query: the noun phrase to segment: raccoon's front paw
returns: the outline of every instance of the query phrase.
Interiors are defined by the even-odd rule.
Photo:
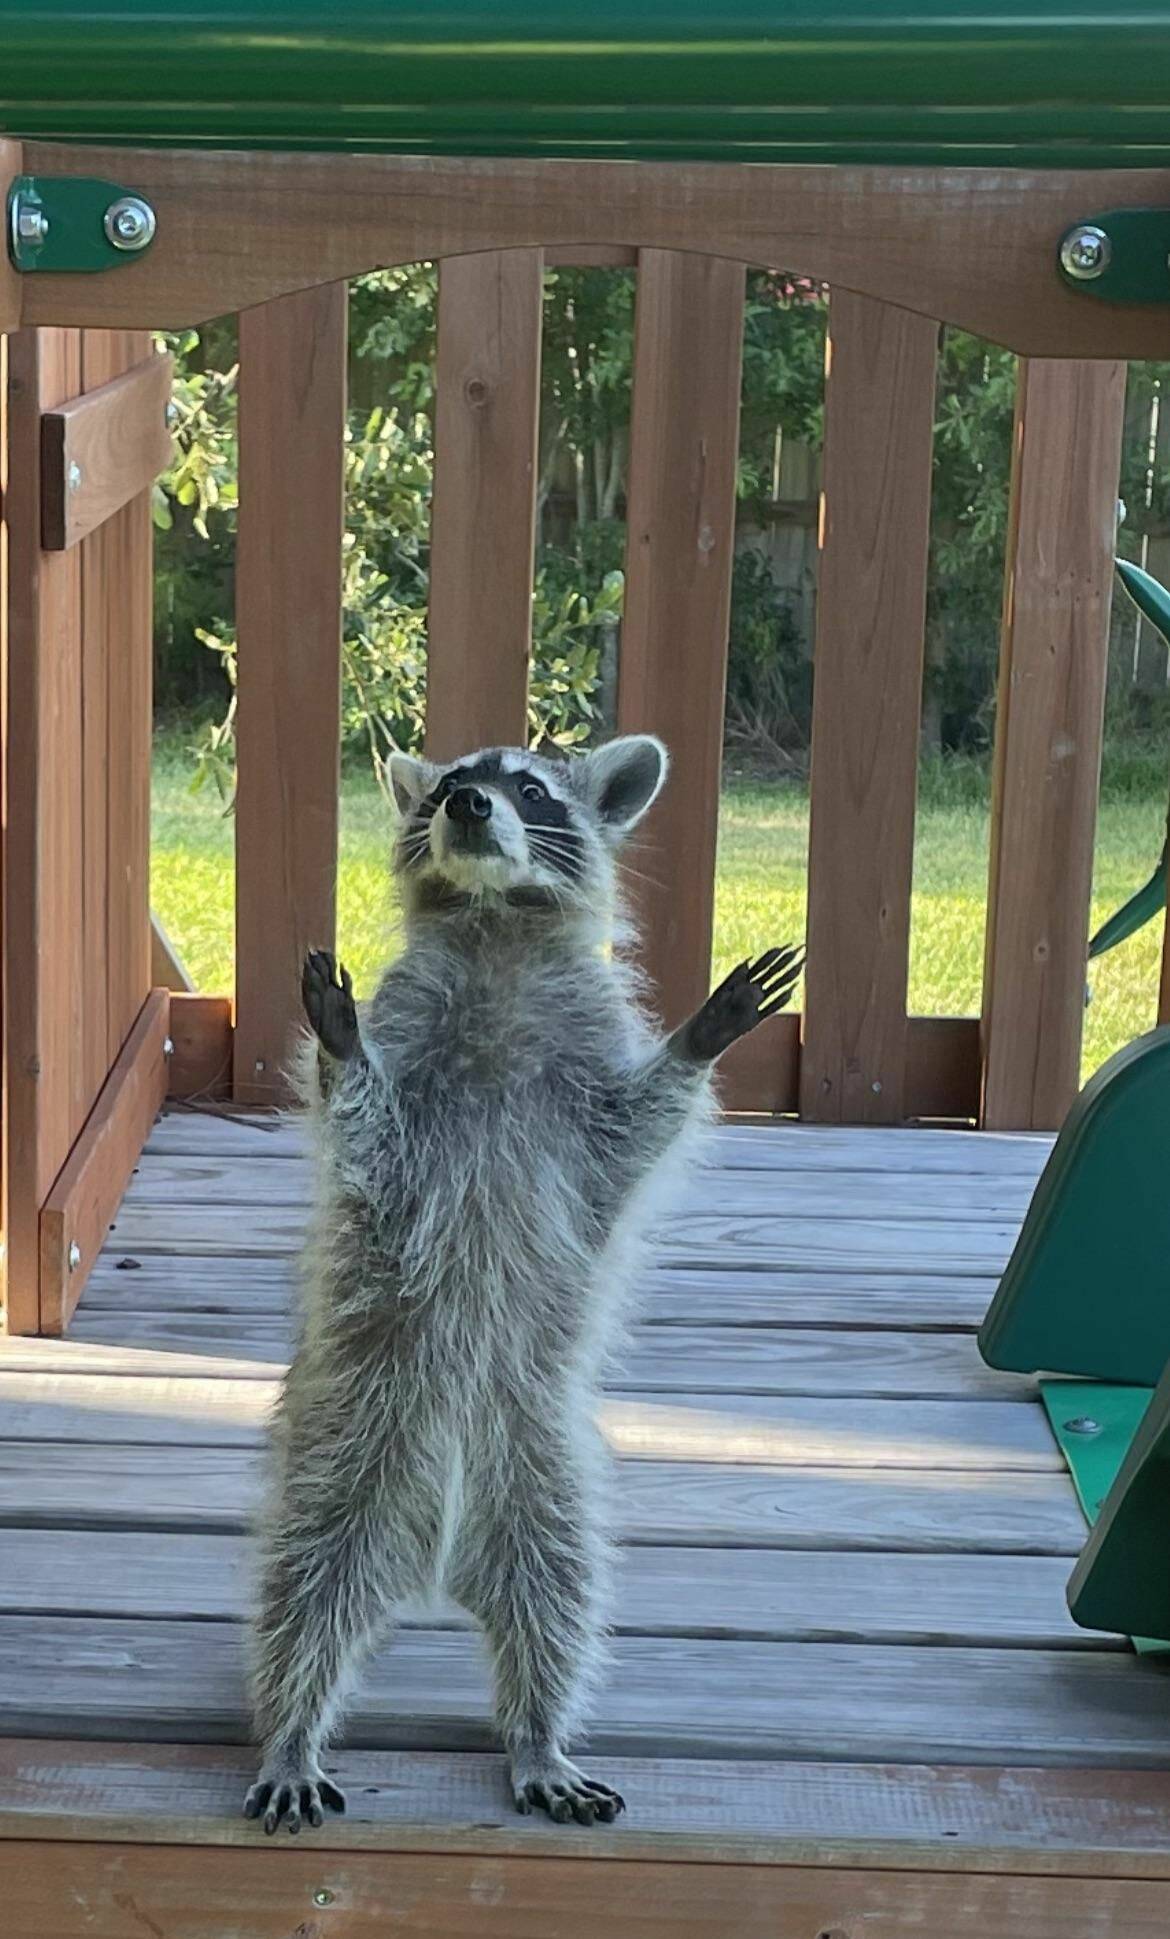
[[[722,983],[680,1033],[685,1052],[696,1062],[713,1062],[736,1041],[787,1004],[804,966],[803,952],[795,947],[770,949],[753,962],[742,962]]]
[[[514,1756],[511,1766],[511,1781],[517,1811],[528,1816],[534,1808],[543,1810],[557,1823],[575,1822],[589,1826],[598,1823],[611,1823],[626,1809],[622,1796],[607,1785],[587,1777],[575,1764],[557,1751]]]
[[[338,1061],[347,1061],[358,1047],[358,1024],[350,976],[329,951],[310,950],[305,957],[302,973],[302,995],[305,1012],[310,1025],[327,1053]]]
[[[297,1835],[305,1823],[315,1828],[323,1825],[326,1807],[338,1813],[346,1812],[345,1794],[318,1769],[302,1772],[284,1768],[269,1770],[267,1766],[246,1794],[242,1813],[249,1819],[257,1819],[263,1812],[263,1830],[270,1837],[283,1827],[290,1835]]]

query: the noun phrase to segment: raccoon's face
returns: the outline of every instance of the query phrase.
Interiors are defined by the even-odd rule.
[[[389,772],[401,821],[394,866],[412,899],[440,904],[493,897],[528,906],[597,908],[612,893],[614,849],[655,799],[666,776],[667,750],[652,736],[627,736],[586,755],[555,759],[512,748],[485,750],[440,767],[399,754],[390,757]]]

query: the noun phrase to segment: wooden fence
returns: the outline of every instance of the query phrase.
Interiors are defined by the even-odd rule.
[[[159,241],[149,260],[107,276],[28,277],[9,351],[7,800],[4,948],[10,1325],[61,1326],[167,1079],[173,1094],[268,1104],[279,1097],[304,947],[332,942],[335,928],[346,277],[376,260],[440,259],[427,741],[434,755],[525,738],[536,476],[542,274],[546,263],[633,265],[637,294],[619,727],[661,732],[675,757],[672,786],[651,819],[655,882],[638,886],[650,977],[668,1022],[698,1002],[709,985],[746,261],[787,263],[830,282],[808,880],[808,972],[804,1016],[778,1016],[725,1060],[730,1107],[849,1124],[958,1119],[1020,1129],[1058,1124],[1077,1086],[1126,356],[1151,353],[1157,332],[1142,312],[1102,315],[1053,279],[1051,237],[1084,209],[1140,200],[1142,177],[1026,177],[977,194],[954,173],[909,185],[873,174],[869,223],[859,222],[843,172],[787,169],[765,196],[753,171],[474,164],[493,193],[466,194],[467,165],[354,158],[101,153],[91,167],[148,192],[159,211]],[[160,367],[138,325],[198,320],[229,302],[240,305],[238,629],[237,979],[234,996],[151,996],[148,894],[149,479],[164,461]],[[938,318],[993,333],[1021,351],[1004,609],[982,1017],[908,1017],[907,976]],[[255,225],[280,195],[296,199],[298,223]],[[69,153],[28,144],[39,172]],[[232,181],[235,213],[225,229],[219,190]],[[998,213],[995,254],[978,241]]]

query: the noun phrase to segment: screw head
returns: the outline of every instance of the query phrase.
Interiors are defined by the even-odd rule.
[[[70,1243],[68,1254],[68,1265],[71,1272],[76,1270],[80,1265],[82,1256],[80,1247],[76,1241]]]
[[[168,1036],[164,1038],[163,1047],[163,1057],[168,1059],[172,1057],[174,1053],[174,1043],[172,1037]]]
[[[319,1907],[324,1907],[333,1903],[334,1897],[333,1893],[325,1888],[320,1888],[313,1893],[313,1904]]]
[[[876,1095],[881,1094],[882,1090],[882,1081],[874,1079],[871,1084],[871,1092]]]
[[[83,480],[83,471],[79,463],[72,461],[69,466],[67,475],[68,489],[72,492],[76,492],[81,487]]]
[[[254,1065],[254,1069],[257,1074],[264,1073],[266,1069],[266,1063],[264,1059],[257,1059]]]
[[[103,220],[103,228],[108,241],[117,249],[128,252],[141,251],[152,241],[156,230],[156,217],[152,208],[143,198],[136,196],[123,196],[107,207]]]
[[[1093,224],[1079,224],[1066,233],[1060,245],[1059,260],[1064,273],[1074,281],[1090,281],[1099,278],[1108,267],[1112,256],[1112,245],[1105,231]]]
[[[1063,1423],[1064,1431],[1073,1434],[1089,1436],[1101,1432],[1101,1423],[1088,1416],[1070,1418]]]

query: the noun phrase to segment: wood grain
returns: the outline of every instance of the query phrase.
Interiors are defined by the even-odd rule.
[[[109,515],[81,546],[81,650],[83,769],[82,774],[84,1086],[87,1108],[94,1102],[151,989],[149,954],[149,803],[152,721],[153,608],[153,532],[148,481]],[[134,405],[116,391],[122,375],[152,356],[150,337],[141,331],[86,331],[82,343],[83,409],[90,396],[114,394],[114,408],[103,413],[102,431],[116,437],[117,414]],[[163,431],[164,390],[156,384],[157,429]]]
[[[640,1545],[619,1551],[615,1572],[611,1622],[616,1635],[823,1643],[834,1642],[1127,1651],[1122,1638],[1078,1628],[1068,1613],[1064,1593],[1069,1568],[1066,1557],[907,1554]],[[235,1534],[172,1532],[162,1544],[154,1532],[9,1528],[5,1534],[6,1571],[0,1585],[0,1615],[242,1622],[250,1607],[256,1560],[249,1543]],[[430,1608],[403,1611],[404,1627],[469,1630],[472,1622],[453,1604],[440,1599]]]
[[[340,728],[341,597],[347,293],[344,284],[335,283],[244,313],[239,324],[240,507],[236,581],[238,660],[236,847],[236,1022],[234,1042],[234,1095],[243,1101],[281,1101],[293,1030],[301,1019],[300,972],[307,947],[332,948],[335,929]]]
[[[756,1863],[1076,1876],[1170,1877],[1170,1780],[1165,1773],[844,1763],[610,1759],[606,1774],[636,1806],[609,1828],[601,1850],[612,1858],[750,1858]],[[126,1744],[0,1739],[0,1837],[252,1846],[258,1835],[238,1812],[238,1800],[253,1775],[250,1750],[224,1745]],[[368,1849],[582,1855],[579,1829],[519,1818],[509,1807],[502,1756],[495,1754],[361,1752],[344,1753],[351,1809],[321,1828],[314,1853]]]
[[[836,1871],[821,1867],[715,1863],[683,1866],[648,1859],[632,1867],[597,1864],[594,1854],[571,1857],[423,1855],[356,1851],[325,1864],[310,1851],[282,1851],[279,1863],[264,1849],[203,1851],[184,1846],[59,1845],[51,1867],[43,1864],[39,1845],[14,1841],[1,1855],[7,1900],[22,1932],[65,1933],[79,1901],[85,1905],[90,1939],[125,1939],[127,1907],[149,1929],[173,1939],[207,1939],[234,1926],[254,1939],[287,1939],[295,1920],[317,1901],[321,1878],[344,1916],[347,1939],[383,1939],[388,1903],[402,1935],[476,1935],[476,1939],[535,1939],[554,1930],[560,1939],[591,1939],[599,1931],[640,1939],[723,1939],[730,1930],[746,1939],[808,1939],[809,1935],[847,1934],[840,1920],[863,1921],[867,1939],[898,1939],[917,1931],[944,1932],[956,1939],[1007,1939],[1026,1930],[1031,1939],[1066,1939],[1069,1931],[1109,1933],[1111,1939],[1155,1939],[1170,1917],[1170,1883],[1137,1879],[1027,1878],[929,1872]],[[306,1936],[324,1930],[317,1922],[299,1918]]]
[[[681,1394],[613,1397],[603,1402],[598,1419],[613,1453],[629,1459],[829,1468],[1063,1472],[1063,1464],[1039,1405],[1014,1401],[937,1399],[931,1401]],[[196,1447],[259,1446],[278,1389],[272,1379],[172,1378],[68,1373],[0,1372],[0,1416],[5,1440]]]
[[[769,267],[782,263],[836,287],[914,309],[1036,356],[1159,358],[1165,347],[1163,306],[1105,304],[1063,285],[1052,265],[1060,237],[1088,211],[1159,206],[1166,196],[1163,171],[1137,168],[1092,171],[882,168],[480,159],[343,154],[279,154],[86,146],[86,168],[147,195],[158,213],[158,234],[148,256],[112,276],[58,275],[25,278],[25,322],[181,327],[303,288],[352,277],[373,267],[482,251],[600,243],[688,251]],[[27,142],[24,166],[33,173],[76,173],[78,152],[68,144]]]
[[[225,997],[210,997],[195,993],[188,995],[172,992],[170,1010],[170,1035],[174,1046],[169,1068],[168,1095],[175,1100],[195,1099],[205,1102],[231,1096],[234,1027],[232,999]]]
[[[173,359],[151,353],[141,362],[42,416],[42,542],[46,550],[63,550],[73,546],[149,487],[171,461],[172,442],[165,418],[173,376]]]
[[[76,395],[81,385],[81,340],[75,330],[21,331],[8,339],[7,480],[4,509],[7,543],[6,821],[3,865],[8,1189],[8,1325],[13,1332],[33,1332],[39,1324],[39,1211],[85,1114],[83,929],[81,644],[81,571],[79,554],[42,556],[40,549],[40,412]]]
[[[983,1122],[989,1129],[1058,1127],[1078,1090],[1095,818],[1099,776],[1125,375],[1124,364],[1023,363],[1017,400],[997,723],[983,1006],[985,1045]]]
[[[856,1123],[898,1123],[908,1115],[906,1010],[938,330],[932,320],[840,290],[831,295],[826,363],[824,461],[810,780],[808,943],[801,1070],[801,1111],[804,1118]]]
[[[440,264],[427,657],[426,752],[440,762],[487,745],[528,745],[527,705],[534,557],[537,446],[540,397],[543,258],[536,248],[463,256]]]
[[[704,1140],[699,1153],[701,1163],[728,1170],[838,1170],[849,1173],[911,1172],[923,1178],[949,1174],[975,1178],[1008,1174],[1036,1181],[1052,1148],[1052,1137],[919,1128],[888,1130],[731,1120],[714,1128]],[[148,1142],[147,1151],[197,1156],[303,1157],[308,1149],[306,1128],[300,1115],[242,1111],[230,1115],[169,1110],[161,1117]]]
[[[610,1392],[770,1395],[862,1395],[872,1397],[1033,1399],[1036,1390],[1028,1376],[1000,1373],[983,1363],[973,1336],[963,1333],[670,1325],[635,1327],[606,1383]],[[283,1315],[264,1314],[225,1321],[220,1315],[82,1312],[66,1345],[30,1342],[0,1343],[0,1368],[66,1372],[231,1379],[280,1376],[292,1353],[293,1328]]]
[[[1067,1476],[1053,1472],[883,1470],[879,1472],[692,1461],[625,1460],[615,1464],[610,1482],[617,1539],[639,1545],[869,1551],[886,1553],[1036,1555],[1075,1558],[1084,1542],[1084,1520]],[[261,1498],[263,1471],[254,1448],[89,1444],[81,1461],[73,1444],[0,1441],[0,1527],[250,1533]]]
[[[723,1215],[794,1214],[810,1217],[820,1213],[838,1219],[909,1217],[925,1222],[984,1217],[1001,1222],[1024,1217],[1035,1183],[1027,1174],[965,1177],[958,1174],[918,1177],[906,1153],[907,1169],[847,1175],[834,1168],[800,1170],[705,1168],[701,1174],[706,1201]],[[137,1205],[174,1203],[304,1205],[312,1186],[311,1160],[268,1155],[263,1147],[242,1166],[237,1157],[150,1154],[133,1185],[133,1202]],[[667,1198],[664,1216],[684,1205],[694,1191],[693,1175]]]
[[[655,732],[666,742],[673,763],[665,800],[649,815],[637,842],[633,899],[643,933],[643,959],[660,1012],[672,1027],[700,1005],[708,992],[733,545],[745,278],[742,265],[652,249],[639,252],[627,494],[627,558],[617,706],[619,732]]]
[[[7,248],[0,253],[0,335],[16,331],[20,326],[25,278],[14,268]],[[0,140],[0,194],[7,208],[9,187],[17,176],[23,172],[22,149],[18,141]]]
[[[1017,1220],[918,1221],[912,1218],[852,1219],[829,1225],[817,1216],[741,1217],[708,1211],[669,1214],[655,1229],[655,1258],[660,1265],[721,1268],[733,1254],[741,1265],[798,1265],[819,1270],[876,1271],[993,1276],[1002,1273],[1018,1233]],[[199,1206],[137,1204],[125,1203],[116,1225],[118,1249],[129,1253],[245,1256],[292,1255],[300,1250],[307,1226],[306,1208],[224,1205],[213,1222]]]
[[[596,1701],[588,1741],[594,1755],[728,1756],[976,1763],[1164,1769],[1168,1698],[1166,1677],[1155,1664],[1122,1651],[927,1647],[913,1645],[768,1642],[625,1635],[614,1640],[610,1673]],[[243,1628],[233,1623],[0,1616],[0,1730],[5,1734],[242,1742],[248,1739]],[[359,1748],[484,1749],[490,1741],[490,1684],[480,1640],[461,1631],[404,1630],[368,1666],[349,1715],[345,1741]]]
[[[169,1018],[169,994],[161,989],[150,994],[40,1212],[40,1329],[43,1334],[63,1334],[116,1213],[147,1134],[167,1091],[167,1062],[164,1050]]]
[[[870,1330],[975,1331],[982,1323],[994,1292],[995,1278],[950,1274],[898,1276],[878,1273],[776,1269],[696,1269],[651,1267],[635,1287],[633,1313],[648,1325],[799,1327],[860,1327]],[[139,1258],[120,1252],[115,1245],[99,1260],[86,1286],[86,1314],[128,1314],[143,1311],[224,1316],[228,1328],[240,1319],[289,1311],[294,1295],[295,1264],[288,1258],[174,1257],[163,1254]]]

